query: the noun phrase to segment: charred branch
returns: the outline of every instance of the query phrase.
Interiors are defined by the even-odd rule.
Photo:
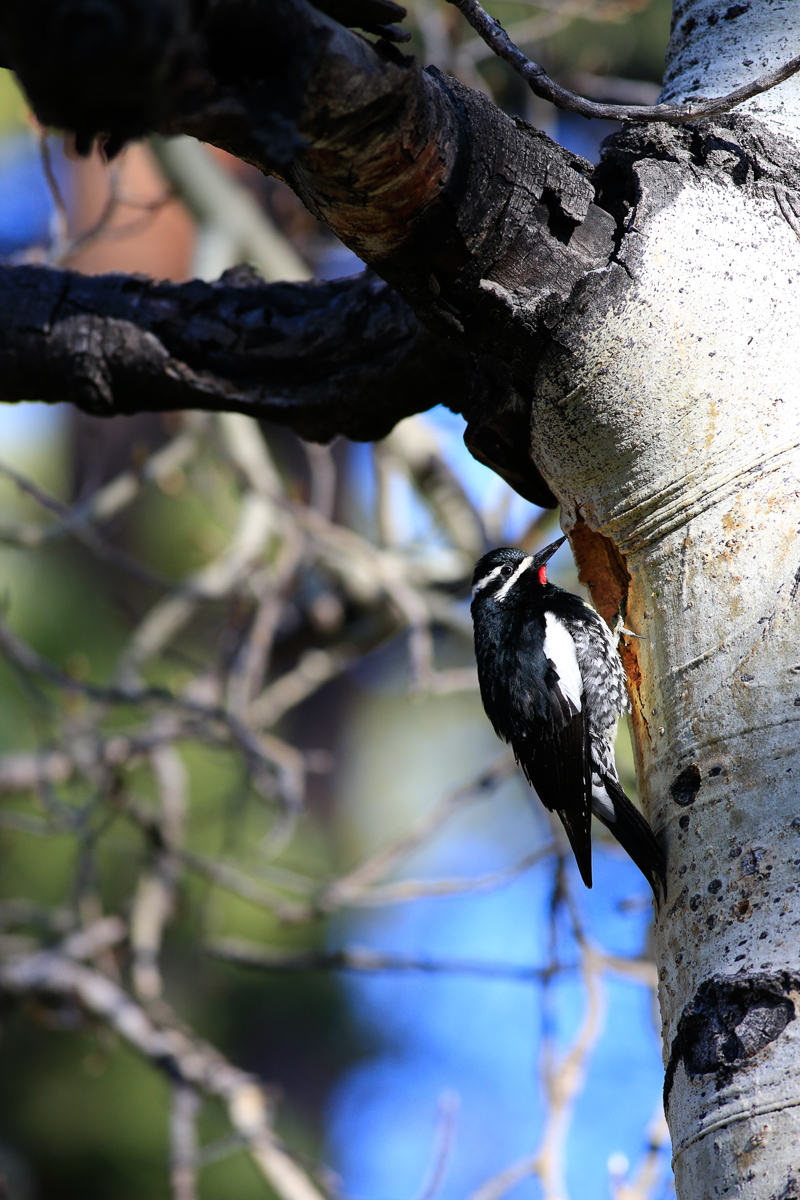
[[[31,8],[0,16],[0,40],[6,61],[17,71],[41,120],[83,134],[104,130],[115,141],[155,126],[166,132],[186,132],[222,147],[268,173],[281,173],[322,220],[405,297],[423,320],[438,332],[468,336],[471,346],[497,348],[497,335],[507,324],[506,291],[525,296],[528,328],[551,316],[586,272],[606,263],[613,247],[614,220],[595,204],[591,166],[520,121],[505,116],[489,100],[401,55],[384,41],[373,45],[304,0],[277,0],[265,5],[224,0],[190,21],[179,0],[71,0],[39,0]],[[76,27],[93,15],[97,54],[72,56],[71,43],[50,36],[67,7]],[[121,118],[102,82],[109,76],[134,78],[137,68],[143,83],[138,114]],[[144,71],[142,42],[156,9],[169,25],[170,36],[149,38],[148,55],[163,47],[160,65]],[[100,35],[95,17],[108,9],[108,31],[149,13],[129,40]],[[180,57],[195,64],[179,86],[153,99],[153,77],[173,78]],[[514,356],[529,360],[529,338]]]
[[[257,376],[250,365],[269,361],[269,351],[249,352],[247,369],[229,359],[250,336],[225,320],[220,342],[190,347],[183,317],[172,325],[143,316],[148,304],[139,304],[133,322],[146,390],[139,385],[124,395],[123,371],[108,364],[132,359],[125,340],[132,336],[124,285],[112,285],[122,316],[82,300],[74,319],[88,348],[103,310],[121,324],[99,370],[90,363],[95,343],[77,368],[66,363],[81,346],[73,338],[59,355],[54,344],[33,375],[6,371],[4,393],[55,397],[56,380],[43,369],[55,354],[63,380],[58,395],[94,412],[183,407],[213,393],[215,405],[287,420],[307,436],[328,438],[336,431],[367,439],[385,433],[404,414],[440,401],[464,411],[470,424],[469,446],[528,498],[553,503],[529,457],[529,398],[539,356],[550,343],[554,326],[587,274],[607,266],[615,248],[616,220],[596,203],[591,166],[527,125],[500,112],[488,99],[400,54],[385,40],[373,45],[319,9],[357,21],[342,5],[314,7],[305,0],[280,0],[258,5],[226,0],[187,16],[178,0],[104,0],[100,6],[75,0],[67,7],[76,23],[107,7],[126,22],[151,5],[171,14],[160,67],[143,71],[143,99],[121,115],[105,97],[103,80],[115,70],[124,80],[137,74],[124,39],[100,36],[95,57],[71,60],[70,43],[51,44],[50,31],[64,0],[41,0],[29,10],[0,17],[0,41],[41,119],[89,137],[100,129],[110,133],[111,149],[142,128],[190,133],[288,181],[312,211],[402,296],[429,334],[414,324],[415,355],[401,355],[393,331],[391,370],[378,360],[370,330],[382,313],[365,322],[367,293],[345,341],[325,356],[290,365],[303,343],[282,343],[280,368]],[[332,415],[331,400],[346,397],[362,416]],[[319,383],[325,376],[327,416],[318,421]],[[230,318],[252,317],[258,301],[246,302]],[[324,361],[327,369],[308,381],[314,361]],[[33,333],[30,350],[39,354],[41,334]],[[351,368],[341,377],[343,345]],[[335,318],[328,347],[339,340]],[[13,312],[12,329],[28,326]],[[365,4],[357,23],[370,25]],[[50,73],[36,64],[59,60]],[[133,292],[156,295],[138,282]],[[478,383],[468,395],[466,376]]]
[[[403,300],[382,281],[368,275],[326,284],[265,284],[252,275],[230,273],[217,283],[168,284],[121,276],[88,277],[37,267],[17,267],[0,270],[0,398],[6,403],[34,397],[49,402],[70,401],[95,416],[192,408],[216,411],[239,411],[288,425],[310,440],[327,440],[339,433],[363,441],[382,437],[403,417],[441,403],[460,409],[474,386],[502,388],[502,376],[484,363],[471,366],[470,357],[459,346],[443,342],[425,330]]]

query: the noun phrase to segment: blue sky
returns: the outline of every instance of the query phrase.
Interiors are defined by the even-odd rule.
[[[438,1097],[453,1092],[459,1097],[455,1143],[440,1200],[462,1200],[487,1178],[536,1149],[545,1116],[539,1078],[539,1051],[544,1012],[539,984],[462,975],[397,974],[348,976],[347,989],[356,1013],[377,1033],[385,1049],[347,1074],[332,1095],[328,1112],[331,1156],[351,1200],[406,1200],[419,1192],[432,1156]],[[635,983],[606,975],[607,1015],[577,1105],[568,1151],[570,1194],[583,1200],[607,1200],[609,1156],[622,1153],[634,1164],[642,1154],[645,1130],[659,1101],[662,1073],[649,990]],[[493,893],[421,900],[377,914],[349,918],[340,931],[343,942],[430,959],[479,961],[517,966],[546,965],[552,867],[543,865]],[[595,850],[596,885],[586,894],[574,871],[572,881],[586,924],[601,945],[618,953],[635,953],[643,947],[648,909],[647,888],[635,868],[613,850]],[[585,994],[578,974],[569,971],[550,987],[547,1020],[559,1045],[567,1046],[584,1014]],[[427,865],[432,873],[479,874],[487,869],[486,844],[468,836],[432,852]],[[562,931],[561,955],[565,961],[577,961],[573,940]],[[529,1180],[513,1192],[521,1198],[538,1196],[538,1185]],[[631,911],[619,907],[632,897],[643,901]]]

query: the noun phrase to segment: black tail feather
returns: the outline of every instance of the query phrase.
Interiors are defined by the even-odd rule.
[[[647,821],[626,796],[619,782],[610,776],[603,776],[603,782],[614,808],[616,820],[609,820],[595,810],[595,813],[612,834],[647,879],[653,891],[657,907],[667,894],[666,869],[665,855]]]
[[[584,832],[581,822],[576,826],[569,811],[561,808],[556,808],[555,810],[567,835],[571,847],[583,882],[587,888],[592,889],[592,850],[590,834]]]

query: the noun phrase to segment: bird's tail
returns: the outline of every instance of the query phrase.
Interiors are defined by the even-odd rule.
[[[605,825],[650,883],[658,907],[667,894],[665,855],[647,821],[627,797],[618,781],[610,775],[603,774],[602,780],[614,812],[613,818],[597,806],[593,806],[594,813]]]

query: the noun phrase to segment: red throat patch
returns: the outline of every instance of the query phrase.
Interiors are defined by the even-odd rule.
[[[538,571],[538,579],[540,584],[544,586],[547,582],[546,573],[546,565],[542,565]]]

